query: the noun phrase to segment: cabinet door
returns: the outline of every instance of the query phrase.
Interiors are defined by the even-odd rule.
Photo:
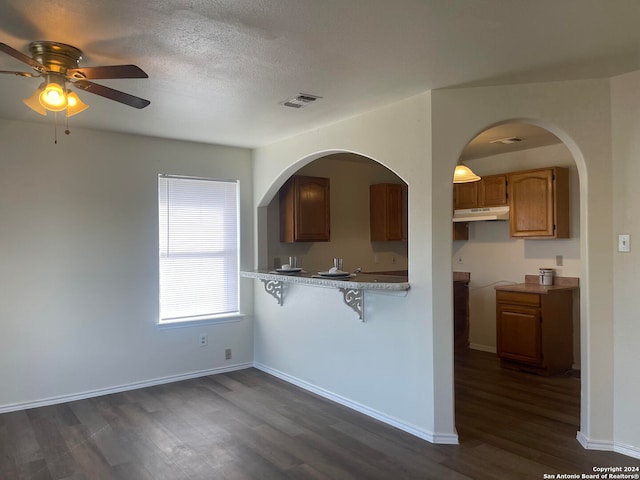
[[[280,242],[329,241],[330,237],[330,199],[329,179],[321,177],[293,176],[282,188],[280,192]]]
[[[466,183],[454,184],[454,209],[465,209],[478,207],[479,191],[479,181]]]
[[[554,237],[554,188],[553,169],[543,169],[539,170],[514,173],[510,174],[508,187],[510,208],[510,232],[512,237]]]
[[[370,237],[371,241],[400,241],[406,239],[406,220],[407,210],[406,205],[407,201],[406,190],[405,186],[400,184],[376,184],[370,186]]]
[[[479,196],[479,206],[484,207],[502,206],[507,205],[507,179],[506,175],[493,175],[482,177],[479,187],[480,187]]]
[[[540,309],[514,305],[497,303],[497,353],[499,357],[538,366],[542,364]]]
[[[463,209],[470,208],[500,206],[507,205],[507,179],[506,175],[491,175],[482,177],[480,181],[461,184],[454,184],[454,209]]]

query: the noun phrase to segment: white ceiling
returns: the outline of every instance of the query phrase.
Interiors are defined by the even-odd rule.
[[[483,85],[607,77],[640,69],[640,0],[184,0],[2,0],[0,7],[0,40],[27,54],[30,40],[52,40],[73,45],[84,51],[83,66],[135,63],[149,74],[149,79],[95,81],[152,100],[148,108],[139,110],[84,92],[79,95],[92,108],[70,119],[69,125],[211,143],[257,147],[432,89],[456,86]],[[30,95],[39,84],[39,80],[0,74],[0,118],[54,122],[29,110],[20,100]],[[303,92],[325,97],[304,109],[285,108],[280,103]],[[0,53],[0,70],[29,71],[29,67],[9,56]]]
[[[460,161],[464,161],[486,157],[494,155],[508,153],[561,143],[560,139],[546,129],[531,124],[511,122],[493,127],[484,131],[479,134],[469,142],[461,154]],[[521,140],[513,143],[503,143],[495,141],[516,138]]]

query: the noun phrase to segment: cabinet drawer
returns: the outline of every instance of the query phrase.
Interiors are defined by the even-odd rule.
[[[496,291],[496,301],[500,303],[506,303],[539,307],[540,305],[540,295],[532,293],[515,292],[507,291]]]

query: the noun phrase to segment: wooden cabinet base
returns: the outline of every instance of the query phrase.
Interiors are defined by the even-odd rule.
[[[541,375],[555,375],[571,370],[573,361],[573,291],[569,289],[548,289],[543,292],[535,293],[537,287],[532,287],[531,292],[498,290],[508,287],[496,287],[496,315],[497,353],[500,358],[502,366]]]

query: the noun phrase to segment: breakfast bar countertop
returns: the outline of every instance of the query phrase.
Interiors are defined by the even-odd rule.
[[[368,274],[364,273],[352,274],[348,277],[344,278],[321,277],[317,274],[310,272],[303,271],[299,273],[281,273],[271,270],[258,270],[254,271],[240,271],[242,277],[254,278],[262,280],[288,283],[305,285],[338,288],[347,288],[353,290],[371,290],[404,291],[409,289],[410,285],[406,276],[398,276],[378,274]]]
[[[399,276],[379,274],[353,273],[340,278],[320,275],[320,272],[308,272],[304,270],[297,272],[291,272],[267,270],[258,270],[256,271],[241,271],[239,276],[258,279],[264,284],[265,292],[274,297],[280,306],[284,305],[285,288],[283,284],[294,284],[315,287],[335,288],[342,293],[344,303],[356,312],[361,321],[365,322],[365,313],[364,302],[365,292],[380,294],[406,296],[410,287],[407,276]]]

